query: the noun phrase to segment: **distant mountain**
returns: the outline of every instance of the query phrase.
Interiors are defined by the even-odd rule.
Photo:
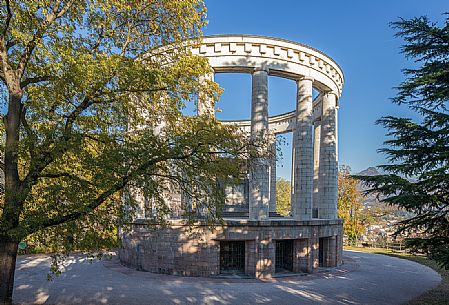
[[[382,203],[380,203],[378,197],[377,199],[377,194],[373,193],[370,194],[366,195],[365,195],[362,202],[365,207],[370,207],[377,206]],[[368,167],[368,168],[356,174],[356,175],[363,176],[376,176],[380,175],[379,171],[374,167]],[[357,188],[362,193],[368,189],[369,189],[369,187],[361,182],[359,182]]]
[[[376,176],[380,175],[379,171],[374,167],[368,167],[367,169],[363,170],[360,172],[355,175],[364,176]]]
[[[373,211],[374,215],[378,215],[374,218],[376,218],[376,224],[381,224],[386,221],[388,222],[395,221],[399,221],[409,217],[414,216],[412,214],[399,209],[395,206],[391,206],[381,201],[383,197],[382,195],[375,193],[371,193],[364,196],[362,200],[363,206],[367,209]],[[382,174],[374,167],[369,167],[356,174],[360,176],[377,176]],[[363,193],[370,188],[361,182],[359,182],[357,188],[361,192]]]

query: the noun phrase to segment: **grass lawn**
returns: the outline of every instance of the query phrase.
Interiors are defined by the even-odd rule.
[[[442,280],[441,284],[437,287],[406,303],[408,305],[416,305],[420,304],[433,305],[449,305],[449,270],[445,270],[441,268],[433,261],[424,256],[417,256],[406,253],[399,252],[395,252],[389,249],[377,248],[344,247],[345,250],[352,250],[373,253],[382,254],[396,257],[410,260],[427,266],[433,269],[438,272],[442,276]]]

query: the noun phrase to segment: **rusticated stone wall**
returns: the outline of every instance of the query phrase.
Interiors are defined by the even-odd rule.
[[[341,263],[342,243],[342,225],[341,220],[315,220],[305,221],[283,220],[254,221],[246,220],[227,220],[223,226],[218,226],[211,230],[205,224],[198,224],[190,227],[180,220],[175,220],[164,226],[150,225],[143,223],[134,224],[130,232],[122,232],[123,248],[118,251],[121,262],[125,265],[139,270],[176,275],[193,276],[214,276],[220,274],[220,241],[245,241],[245,273],[251,277],[262,278],[270,278],[275,272],[275,240],[289,239],[294,241],[293,266],[293,272],[304,272],[313,273],[318,267],[318,255],[319,239],[322,238],[324,260],[322,267],[333,267]]]

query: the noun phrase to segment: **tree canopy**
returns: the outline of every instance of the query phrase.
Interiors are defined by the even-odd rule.
[[[237,176],[242,155],[248,152],[235,128],[223,125],[208,115],[193,117],[183,116],[182,109],[200,96],[216,101],[220,92],[218,85],[201,77],[211,72],[207,59],[191,55],[189,48],[199,40],[205,21],[205,7],[201,0],[169,0],[147,1],[113,0],[108,1],[86,0],[22,0],[14,1],[4,0],[0,7],[0,84],[3,98],[2,119],[1,167],[5,178],[3,200],[0,204],[0,302],[10,303],[18,242],[31,234],[47,237],[57,251],[76,249],[99,249],[116,243],[116,226],[126,222],[125,216],[134,209],[131,199],[125,214],[122,204],[123,192],[137,187],[159,203],[160,217],[168,209],[160,195],[170,182],[187,191],[191,190],[193,183],[212,219],[222,199],[217,180]]]
[[[363,207],[362,200],[362,195],[357,187],[360,181],[350,176],[350,168],[347,166],[341,166],[338,175],[338,218],[339,218],[344,220],[344,234],[347,238],[350,244],[356,244],[360,236],[365,233],[364,220],[365,216],[362,212]]]
[[[283,178],[277,178],[276,181],[276,212],[284,216],[289,216],[291,212],[291,182]]]
[[[398,92],[392,101],[409,107],[420,115],[421,120],[417,121],[407,118],[388,116],[382,118],[377,122],[387,128],[389,137],[381,151],[386,154],[390,163],[380,166],[387,174],[373,177],[359,177],[372,187],[370,192],[378,192],[384,195],[383,201],[414,213],[414,216],[399,223],[397,234],[405,234],[410,237],[408,244],[412,249],[424,251],[449,270],[449,114],[448,110],[449,94],[449,19],[447,15],[442,25],[432,22],[426,17],[402,19],[391,24],[397,31],[396,36],[405,40],[401,50],[406,57],[414,61],[414,68],[404,69],[405,80],[396,88]]]

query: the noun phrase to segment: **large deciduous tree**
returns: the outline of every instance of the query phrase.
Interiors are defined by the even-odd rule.
[[[388,174],[372,177],[360,177],[372,187],[371,192],[378,192],[384,195],[383,201],[392,205],[396,205],[408,211],[413,212],[414,216],[399,223],[397,233],[405,233],[414,238],[410,238],[408,245],[415,249],[423,250],[449,270],[449,114],[448,110],[449,94],[449,17],[441,25],[431,22],[426,16],[408,20],[402,19],[391,24],[397,31],[397,36],[405,40],[402,50],[406,57],[414,60],[414,68],[403,70],[406,78],[397,88],[398,92],[392,102],[406,105],[419,114],[420,120],[390,116],[383,117],[378,122],[389,130],[386,146],[380,150],[388,156],[390,164],[379,166]]]
[[[221,201],[217,180],[227,178],[238,172],[239,164],[232,159],[246,151],[234,129],[206,116],[184,117],[181,112],[185,104],[198,96],[216,100],[219,89],[217,85],[200,77],[210,72],[207,60],[190,54],[188,45],[198,42],[205,19],[205,9],[202,0],[161,0],[153,1],[111,0],[107,1],[87,0],[3,0],[0,9],[0,86],[5,103],[2,107],[1,167],[4,172],[4,199],[0,204],[0,304],[11,304],[18,242],[32,234],[51,237],[54,250],[102,248],[115,242],[116,227],[133,208],[132,199],[125,214],[122,207],[123,189],[139,189],[154,200],[161,199],[164,189],[173,184],[188,191],[193,185],[214,218],[214,209]],[[161,213],[168,210],[163,201],[159,200]]]

